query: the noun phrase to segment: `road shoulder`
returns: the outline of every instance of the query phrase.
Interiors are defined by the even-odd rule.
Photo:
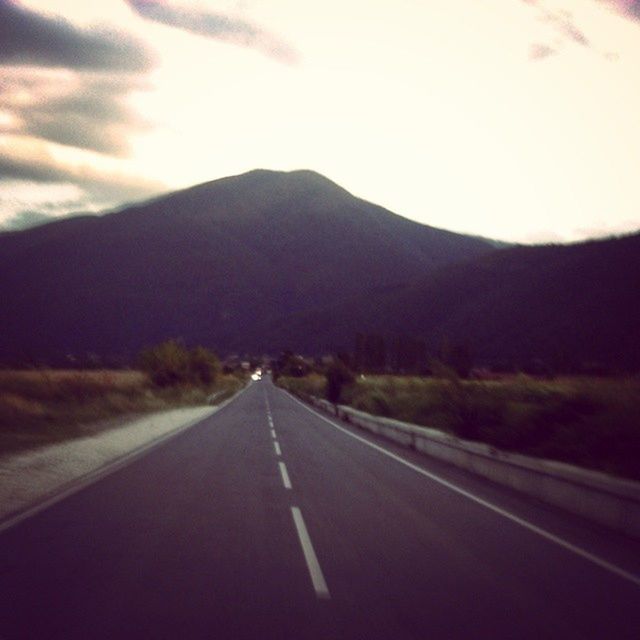
[[[205,418],[217,409],[209,406],[174,409],[140,417],[126,419],[116,426],[92,435],[0,457],[0,528],[4,528],[17,515],[66,490],[75,483],[94,474],[115,462],[170,436]]]

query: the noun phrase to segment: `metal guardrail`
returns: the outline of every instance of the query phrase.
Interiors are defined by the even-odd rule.
[[[343,405],[336,406],[325,400],[313,397],[309,400],[316,407],[344,421],[424,454],[449,463],[500,484],[633,537],[640,538],[640,483],[609,476],[605,474],[554,461],[534,458],[497,449],[483,443],[463,440],[438,430],[371,415]]]

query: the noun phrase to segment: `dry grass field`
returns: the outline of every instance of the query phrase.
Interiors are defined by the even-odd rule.
[[[242,386],[242,381],[233,376],[219,376],[215,384],[207,388],[191,386],[160,388],[152,384],[146,374],[132,370],[0,370],[0,454],[89,434],[112,425],[114,417],[139,414],[182,406],[205,404],[211,394],[218,393],[217,400],[223,400]]]

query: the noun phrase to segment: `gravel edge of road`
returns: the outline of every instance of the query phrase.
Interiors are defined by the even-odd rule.
[[[119,466],[163,441],[179,433],[212,414],[234,397],[217,407],[205,406],[181,408],[118,421],[112,428],[91,435],[0,457],[0,531],[8,528],[26,517],[29,512],[39,510],[59,496],[72,492],[74,486],[88,484],[107,474],[113,466]]]

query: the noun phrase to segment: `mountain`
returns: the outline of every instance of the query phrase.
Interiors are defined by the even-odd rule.
[[[640,371],[640,235],[633,236],[568,245],[512,247],[486,254],[431,272],[419,280],[391,290],[379,291],[365,299],[357,299],[287,319],[287,334],[301,336],[303,329],[314,338],[310,348],[319,350],[359,331],[390,337],[406,335],[424,339],[432,354],[445,342],[469,345],[478,362],[499,366],[523,366],[540,359],[548,366],[564,371],[604,368],[614,371]],[[279,337],[274,325],[274,340]]]
[[[78,217],[0,236],[0,360],[61,361],[66,354],[131,358],[141,347],[172,337],[181,337],[189,344],[199,343],[221,351],[274,351],[289,342],[314,342],[303,326],[299,337],[289,335],[276,325],[288,317],[339,304],[384,289],[391,291],[448,265],[495,250],[491,242],[418,224],[357,198],[323,176],[310,171],[278,172],[261,170],[206,183],[109,214]],[[277,326],[282,341],[276,345],[266,328]]]

